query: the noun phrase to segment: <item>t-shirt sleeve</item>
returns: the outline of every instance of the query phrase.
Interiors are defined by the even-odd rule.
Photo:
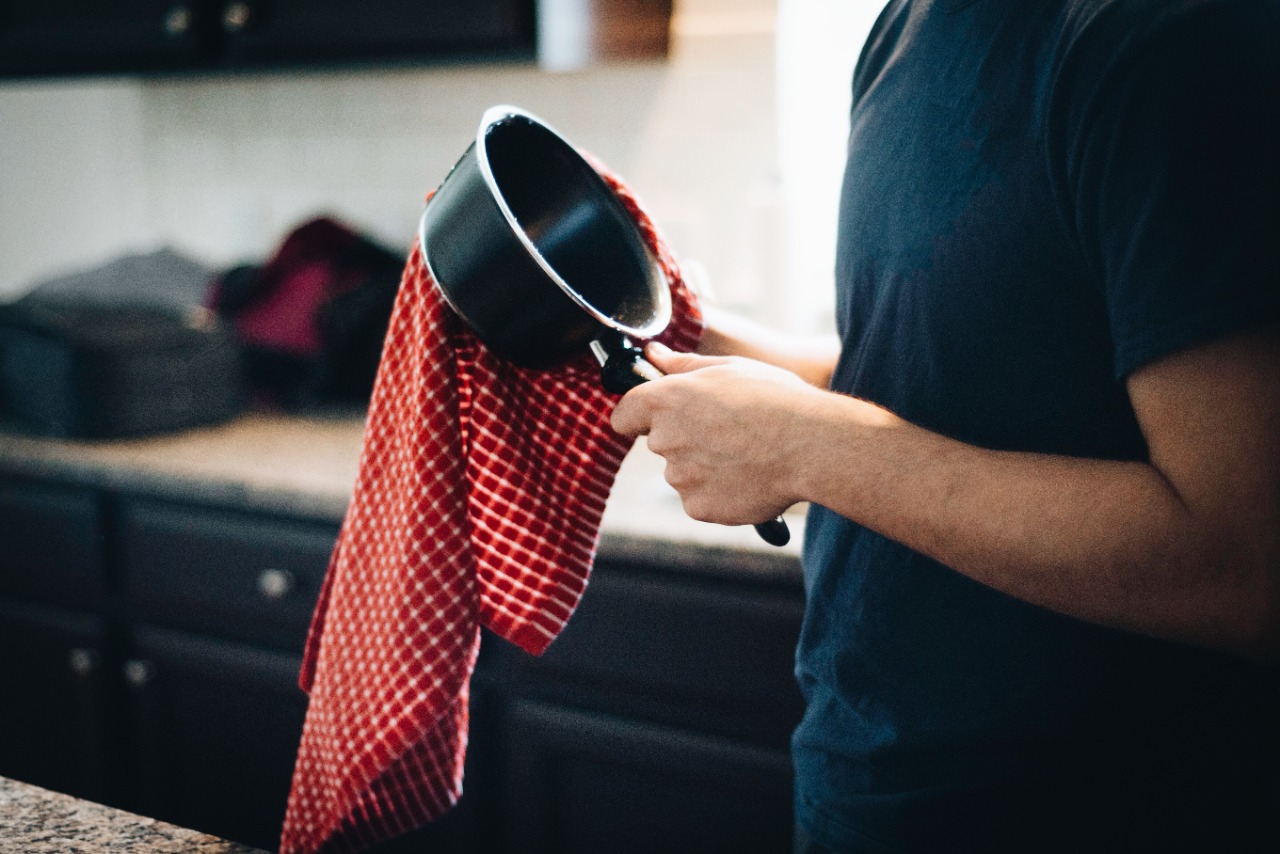
[[[1067,118],[1065,179],[1074,229],[1104,291],[1113,338],[1115,374],[1119,378],[1168,353],[1258,323],[1275,322],[1280,310],[1280,3],[1243,1],[1201,4],[1160,15],[1141,30],[1107,35],[1105,21],[1081,39],[1092,40],[1076,70]]]

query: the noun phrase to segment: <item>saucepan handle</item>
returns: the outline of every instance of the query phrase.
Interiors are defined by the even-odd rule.
[[[659,370],[644,358],[642,351],[635,347],[623,336],[609,333],[591,342],[591,350],[601,365],[601,382],[605,389],[614,394],[623,394],[643,383],[664,376]],[[778,517],[769,521],[755,524],[754,527],[762,540],[771,545],[784,547],[790,540],[790,530],[784,518]]]

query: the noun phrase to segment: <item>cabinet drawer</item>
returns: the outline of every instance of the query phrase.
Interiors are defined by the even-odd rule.
[[[507,709],[507,741],[497,777],[506,787],[500,800],[507,806],[507,850],[535,854],[646,854],[650,852],[733,852],[737,854],[773,854],[789,850],[792,832],[792,770],[786,749],[770,750],[725,739],[603,715],[587,714],[542,703],[514,702]]]
[[[88,490],[0,478],[0,539],[4,552],[0,560],[0,594],[21,598],[74,606],[90,606],[100,601],[105,590],[100,503],[96,495]]]
[[[141,617],[151,622],[296,651],[301,648],[339,527],[335,526],[138,501],[124,504],[120,516],[125,582]]]
[[[695,710],[697,718],[713,719],[730,727],[736,718],[768,740],[786,740],[802,708],[794,676],[794,652],[803,613],[803,592],[739,585],[669,573],[652,573],[604,564],[598,566],[577,610],[563,632],[542,657],[536,659],[514,651],[505,657],[516,669],[542,678],[553,677],[582,691],[560,697],[579,703],[583,691],[597,693],[607,705],[616,699],[633,709],[643,704],[668,702]]]

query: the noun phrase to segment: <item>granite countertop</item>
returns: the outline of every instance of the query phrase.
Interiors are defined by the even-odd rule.
[[[0,849],[28,854],[107,854],[111,852],[146,852],[150,854],[261,854],[260,850],[180,827],[0,777]]]
[[[364,420],[356,417],[310,418],[253,412],[221,425],[144,438],[108,441],[69,441],[0,434],[0,471],[188,501],[337,522],[343,517],[358,467]],[[643,561],[704,572],[772,580],[799,581],[799,546],[805,521],[799,507],[785,516],[792,530],[792,543],[780,549],[763,543],[751,527],[728,527],[692,521],[684,514],[677,494],[662,480],[663,462],[639,441],[623,463],[603,519],[599,553],[602,558]]]

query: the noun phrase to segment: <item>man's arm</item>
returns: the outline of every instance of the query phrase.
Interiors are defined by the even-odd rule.
[[[840,348],[838,339],[832,335],[805,338],[781,333],[737,315],[722,311],[712,305],[704,305],[703,310],[706,321],[706,329],[699,343],[698,352],[710,356],[736,356],[757,360],[789,370],[816,387],[825,388],[829,386]]]
[[[649,449],[667,458],[667,475],[692,517],[727,524],[758,522],[801,500],[819,503],[1009,595],[1093,622],[1267,661],[1280,660],[1280,333],[1273,330],[1235,335],[1161,358],[1132,375],[1128,390],[1151,453],[1149,462],[1115,462],[988,450],[961,443],[915,426],[863,400],[819,391],[789,374],[754,362],[653,352],[654,363],[671,376],[631,391],[614,412],[614,427],[625,434],[649,434]]]

